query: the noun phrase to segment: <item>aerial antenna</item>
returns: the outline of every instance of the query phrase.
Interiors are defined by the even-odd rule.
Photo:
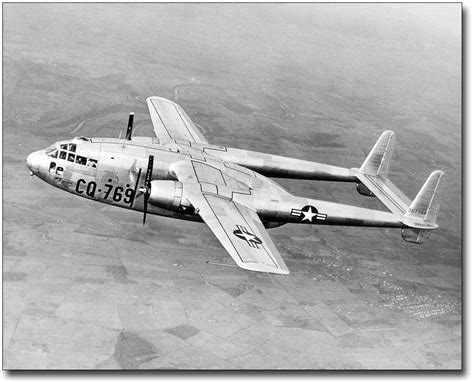
[[[126,135],[125,139],[127,140],[131,140],[133,126],[134,116],[134,112],[131,112],[129,115],[129,117],[127,129]]]

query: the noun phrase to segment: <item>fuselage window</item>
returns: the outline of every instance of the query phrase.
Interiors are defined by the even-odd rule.
[[[68,145],[68,150],[72,152],[76,152],[76,144],[72,144],[72,143]]]
[[[64,171],[64,170],[63,168],[58,166],[56,169],[56,174],[58,175],[62,175]]]
[[[87,159],[87,158],[77,155],[76,158],[76,163],[82,165],[86,165]]]
[[[59,155],[59,159],[61,159],[65,160],[67,155],[68,154],[64,151],[60,151]]]
[[[51,162],[49,169],[50,174],[51,173],[54,173],[56,168],[56,164],[55,162]]]
[[[87,166],[95,168],[97,167],[97,160],[91,159],[87,159]]]
[[[73,162],[75,161],[75,154],[69,153],[68,157],[68,161]]]
[[[61,150],[67,150],[67,144],[61,144],[60,147]]]

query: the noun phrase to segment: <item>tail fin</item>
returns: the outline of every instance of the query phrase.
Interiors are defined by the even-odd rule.
[[[364,162],[360,168],[361,172],[368,175],[381,177],[387,179],[390,167],[390,160],[392,156],[395,144],[395,133],[388,130],[381,135]]]
[[[371,196],[377,196],[392,213],[401,218],[405,213],[411,202],[411,200],[391,182],[387,179],[390,167],[390,160],[394,151],[395,141],[395,133],[391,131],[385,131],[379,138],[361,167],[356,171],[356,175],[359,180],[357,187],[358,192],[364,195]]]
[[[443,171],[437,170],[430,175],[410,205],[405,214],[404,223],[411,226],[419,226],[420,225],[437,227],[436,220],[440,204],[438,189],[439,187],[440,181],[444,174]]]
[[[437,170],[430,175],[408,208],[401,222],[411,228],[406,228],[402,229],[402,236],[405,241],[420,244],[429,238],[431,231],[439,227],[436,222],[440,204],[440,200],[438,190],[441,179],[444,175],[443,171]]]
[[[440,204],[438,192],[440,181],[444,173],[439,170],[433,172],[428,178],[413,201],[412,201],[387,178],[390,166],[390,160],[394,149],[395,139],[395,133],[391,131],[385,131],[381,136],[358,171],[357,176],[360,182],[357,186],[357,190],[362,194],[376,197],[394,214],[399,217],[401,222],[408,227],[402,230],[402,236],[405,241],[416,243],[421,243],[430,236],[432,230],[438,228],[436,220]]]

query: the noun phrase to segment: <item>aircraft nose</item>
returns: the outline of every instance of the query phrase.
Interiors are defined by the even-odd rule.
[[[37,151],[28,155],[27,159],[26,160],[27,166],[31,172],[32,174],[36,174],[38,172],[40,163],[41,155],[41,151]]]

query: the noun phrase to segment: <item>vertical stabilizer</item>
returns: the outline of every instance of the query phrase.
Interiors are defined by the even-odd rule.
[[[390,167],[390,160],[392,156],[395,144],[395,132],[388,130],[381,135],[364,162],[360,168],[360,172],[366,175],[375,176],[387,179]]]
[[[357,185],[357,191],[363,195],[370,196],[375,196],[393,213],[401,218],[405,213],[411,201],[405,194],[401,191],[388,179],[388,175],[390,167],[390,162],[395,146],[395,133],[389,130],[382,133],[362,165],[357,171],[357,177],[359,181]]]
[[[432,230],[439,228],[436,222],[440,203],[439,194],[438,190],[440,181],[444,174],[443,171],[437,170],[430,175],[408,208],[401,221],[408,227],[401,230],[401,234],[403,239],[407,242],[421,244],[430,237]]]
[[[442,170],[437,170],[430,175],[410,205],[405,214],[405,216],[409,221],[413,221],[430,225],[435,225],[440,204],[438,189],[440,181],[444,174]]]

